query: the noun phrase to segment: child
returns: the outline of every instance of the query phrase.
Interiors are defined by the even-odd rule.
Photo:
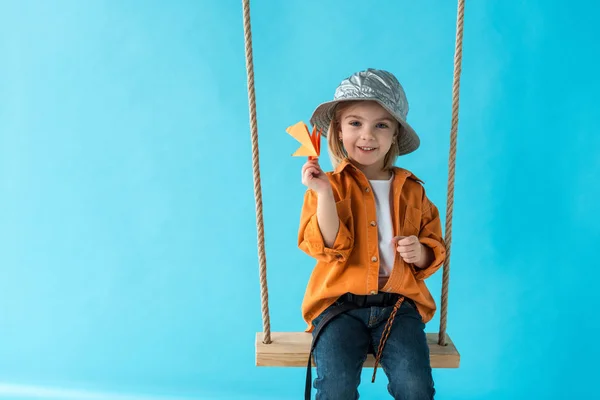
[[[308,324],[307,332],[313,332],[312,354],[316,364],[317,377],[314,383],[319,400],[356,399],[363,365],[369,351],[377,357],[373,377],[380,362],[389,381],[388,390],[394,399],[432,399],[435,393],[424,326],[435,313],[436,305],[424,281],[439,269],[446,257],[438,210],[427,197],[419,179],[409,171],[394,166],[397,156],[415,151],[420,143],[418,136],[406,120],[408,105],[403,88],[392,74],[381,70],[369,69],[354,74],[340,83],[333,101],[319,105],[313,115],[310,122],[326,135],[334,172],[323,172],[317,160],[310,160],[302,167],[302,181],[307,187],[302,208],[298,242],[300,249],[316,259],[316,265],[309,280],[302,306],[303,317]],[[311,385],[309,356],[305,397],[310,400]]]

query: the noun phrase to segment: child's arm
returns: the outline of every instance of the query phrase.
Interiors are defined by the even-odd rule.
[[[349,199],[337,201],[331,191],[323,195],[319,195],[314,191],[309,189],[305,192],[304,201],[301,213],[298,237],[298,245],[300,249],[310,256],[318,260],[329,262],[344,262],[348,257],[353,246],[354,236]]]
[[[317,196],[317,219],[318,223],[325,247],[330,248],[333,246],[339,229],[340,222],[336,207],[334,196],[332,191],[330,190]]]
[[[423,246],[423,260],[416,265],[417,269],[415,275],[416,279],[425,279],[434,274],[442,265],[445,259],[446,254],[445,245],[442,235],[441,222],[439,212],[437,208],[429,199],[423,191],[421,210],[421,222],[420,231],[418,237],[419,241]]]
[[[414,266],[414,271],[416,279],[425,279],[435,273],[441,266],[445,258],[445,246],[441,231],[441,222],[437,208],[427,197],[423,191],[421,210],[421,222],[418,235],[408,236],[399,236],[395,238],[397,245],[397,250],[404,261]]]

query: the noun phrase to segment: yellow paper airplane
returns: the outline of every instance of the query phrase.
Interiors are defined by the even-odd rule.
[[[300,121],[286,129],[286,132],[296,139],[302,146],[297,151],[292,154],[292,156],[305,156],[310,158],[308,159],[318,158],[320,154],[320,146],[321,130],[317,131],[315,126],[310,134],[308,128],[304,122]]]

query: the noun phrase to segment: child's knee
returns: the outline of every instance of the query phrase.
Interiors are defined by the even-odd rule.
[[[426,368],[416,368],[403,371],[397,371],[393,374],[390,374],[389,391],[396,400],[432,400],[434,397],[435,391],[430,369]]]
[[[314,383],[314,386],[317,391],[317,398],[327,400],[341,400],[354,399],[358,398],[358,387],[360,383],[360,375],[363,367],[356,368],[351,365],[338,362],[331,363],[333,364],[325,363],[317,366],[317,378]]]

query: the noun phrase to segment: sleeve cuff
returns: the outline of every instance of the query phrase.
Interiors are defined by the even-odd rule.
[[[431,276],[440,269],[445,259],[446,255],[446,251],[444,245],[438,241],[430,238],[420,238],[420,242],[424,245],[432,249],[434,254],[434,258],[430,265],[424,268],[419,268],[415,267],[415,278],[419,280],[424,280]]]
[[[320,230],[316,214],[311,217],[309,226],[312,227],[306,231],[306,239],[311,251],[315,254],[325,254],[329,260],[337,259],[339,261],[346,261],[352,248],[351,237],[352,237],[351,233],[341,220],[335,240],[331,247],[326,247],[322,236]]]

